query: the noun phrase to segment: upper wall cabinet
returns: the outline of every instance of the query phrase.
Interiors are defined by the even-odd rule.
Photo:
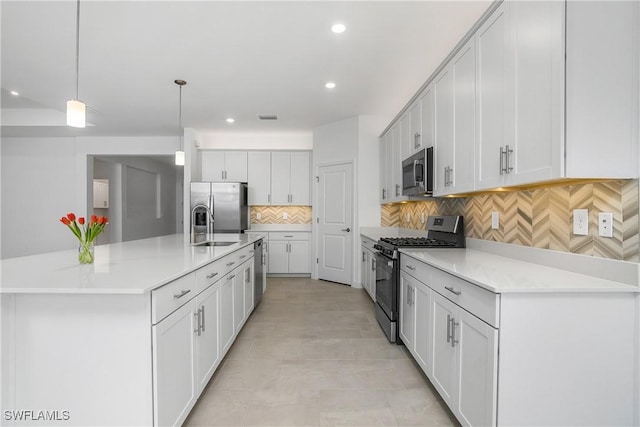
[[[248,155],[248,205],[271,205],[271,152],[251,151]]]
[[[202,151],[202,181],[248,182],[248,155],[246,151]]]
[[[310,152],[271,152],[271,205],[310,205]]]
[[[428,147],[429,114],[424,101],[433,96],[435,131],[435,195],[445,195],[510,186],[531,184],[566,178],[635,178],[639,177],[640,86],[640,2],[607,2],[505,1],[494,6],[492,12],[482,19],[468,38],[431,79],[421,98],[421,144]],[[471,70],[469,59],[475,57],[475,87],[467,85]],[[458,174],[473,171],[473,185],[467,185]],[[418,116],[415,102],[404,113],[412,119]],[[473,151],[473,162],[469,164],[459,162],[467,153]],[[464,83],[453,72],[454,66],[464,73]],[[459,57],[466,48],[468,57]],[[404,114],[398,122],[404,123]],[[469,104],[473,96],[475,105]]]
[[[401,165],[404,158],[402,152],[403,122],[397,122],[383,137],[380,144],[380,203],[382,204],[403,201],[409,198],[402,195],[402,172]]]

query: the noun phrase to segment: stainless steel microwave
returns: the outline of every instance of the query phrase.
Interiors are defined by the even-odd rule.
[[[423,149],[406,159],[402,163],[402,196],[430,196],[433,192],[433,147]]]

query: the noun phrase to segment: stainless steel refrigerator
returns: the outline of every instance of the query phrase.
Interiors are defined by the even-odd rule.
[[[241,233],[248,228],[247,183],[191,182],[191,213],[190,217],[192,234],[214,233]]]

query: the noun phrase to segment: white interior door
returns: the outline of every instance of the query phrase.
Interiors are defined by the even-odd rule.
[[[319,167],[319,181],[318,202],[319,206],[318,239],[319,244],[318,271],[318,278],[324,280],[347,284],[351,285],[353,256],[352,252],[354,231],[352,222],[353,218],[353,167],[351,163],[326,166]]]

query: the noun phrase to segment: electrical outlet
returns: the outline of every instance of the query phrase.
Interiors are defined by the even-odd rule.
[[[425,224],[425,214],[423,211],[421,214],[421,223],[424,224]]]
[[[589,224],[588,215],[588,209],[574,209],[573,212],[573,235],[588,235],[588,222]]]
[[[608,213],[600,212],[599,215],[599,236],[606,237],[613,237],[613,213]]]
[[[495,230],[499,229],[499,212],[495,211],[493,211],[491,217],[491,228]]]
[[[411,219],[410,217],[410,213],[407,213],[406,216],[406,222],[409,223],[410,223]]]
[[[289,218],[289,216],[287,212],[283,212],[283,219],[285,219],[285,220]]]
[[[257,212],[256,215],[256,219],[260,220],[262,216],[260,212]]]

